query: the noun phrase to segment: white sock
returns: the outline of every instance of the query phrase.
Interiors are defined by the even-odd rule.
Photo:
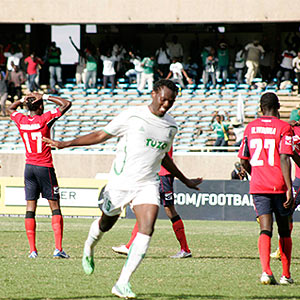
[[[145,255],[150,243],[151,236],[146,235],[138,232],[129,250],[128,257],[123,268],[120,276],[117,282],[117,284],[126,284],[128,283],[130,278],[133,273],[137,268],[141,262]]]
[[[104,233],[99,228],[99,222],[100,218],[97,218],[91,225],[87,239],[85,242],[84,251],[85,255],[89,256],[90,257],[94,255],[94,248],[99,240],[101,239]]]

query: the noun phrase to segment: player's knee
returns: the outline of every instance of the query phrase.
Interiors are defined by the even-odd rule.
[[[52,212],[53,217],[55,215],[61,215],[61,210],[60,209],[56,209],[52,211]]]
[[[25,217],[26,219],[31,218],[35,218],[35,212],[33,211],[26,211]]]
[[[105,216],[103,215],[100,220],[99,227],[102,232],[106,232],[110,230],[118,219],[119,217],[119,215],[111,217]]]
[[[264,234],[270,237],[271,239],[272,237],[272,232],[268,230],[261,230],[260,235]]]
[[[291,230],[288,228],[278,228],[278,233],[280,237],[291,237]]]
[[[181,218],[179,215],[177,215],[171,218],[171,222],[174,223],[182,219]]]

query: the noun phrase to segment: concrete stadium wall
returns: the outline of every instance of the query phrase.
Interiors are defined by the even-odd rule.
[[[179,168],[182,170],[185,175],[192,177],[203,177],[204,179],[219,180],[223,180],[230,179],[230,174],[233,169],[233,165],[237,160],[237,153],[187,153],[185,154],[174,154],[174,159]],[[93,154],[57,151],[53,151],[54,164],[58,178],[95,178],[97,173],[108,173],[114,157],[114,155],[104,154]],[[0,152],[1,167],[0,170],[0,177],[23,177],[25,156],[23,152],[13,152],[15,153]]]
[[[298,22],[300,18],[300,1],[295,1],[289,5],[285,0],[262,0],[258,1],[248,0],[215,0],[211,1],[201,0],[157,0],[153,1],[145,0],[100,0],[102,1],[88,0],[84,1],[78,0],[69,1],[65,0],[54,1],[48,0],[39,1],[35,0],[25,0],[10,1],[4,0],[1,6],[0,17],[0,23],[36,23],[75,24],[96,23],[111,24],[116,23],[120,24],[149,23],[223,23],[246,22]]]

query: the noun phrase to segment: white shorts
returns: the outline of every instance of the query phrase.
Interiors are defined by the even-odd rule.
[[[159,206],[160,205],[159,194],[159,185],[149,185],[142,188],[135,190],[120,190],[108,188],[106,186],[103,196],[103,202],[102,209],[103,213],[109,216],[113,216],[121,214],[124,208],[129,204],[133,207],[137,205],[144,204],[151,204]]]

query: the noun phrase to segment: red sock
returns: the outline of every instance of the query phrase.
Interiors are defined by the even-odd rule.
[[[173,225],[173,230],[176,236],[176,237],[180,244],[181,248],[181,250],[183,250],[186,252],[190,252],[190,250],[188,246],[185,234],[184,225],[181,219],[179,218],[177,221],[173,222],[172,227]]]
[[[25,218],[25,228],[29,244],[30,248],[30,252],[37,251],[35,243],[36,233],[36,223],[35,218]]]
[[[287,276],[285,277],[290,278],[290,265],[291,261],[292,245],[292,241],[291,237],[280,237],[279,244],[280,251],[281,255],[282,268],[283,272],[282,271],[282,276]]]
[[[258,244],[260,258],[262,269],[262,271],[267,273],[268,275],[272,275],[272,272],[270,268],[270,261],[271,241],[271,237],[266,234],[263,233],[259,235]]]
[[[59,250],[60,251],[62,251],[62,247],[63,229],[63,219],[62,215],[52,215],[52,227],[54,232],[55,244],[55,248]]]
[[[138,224],[137,221],[132,231],[130,240],[129,241],[126,245],[126,249],[127,248],[129,249],[138,232]]]

